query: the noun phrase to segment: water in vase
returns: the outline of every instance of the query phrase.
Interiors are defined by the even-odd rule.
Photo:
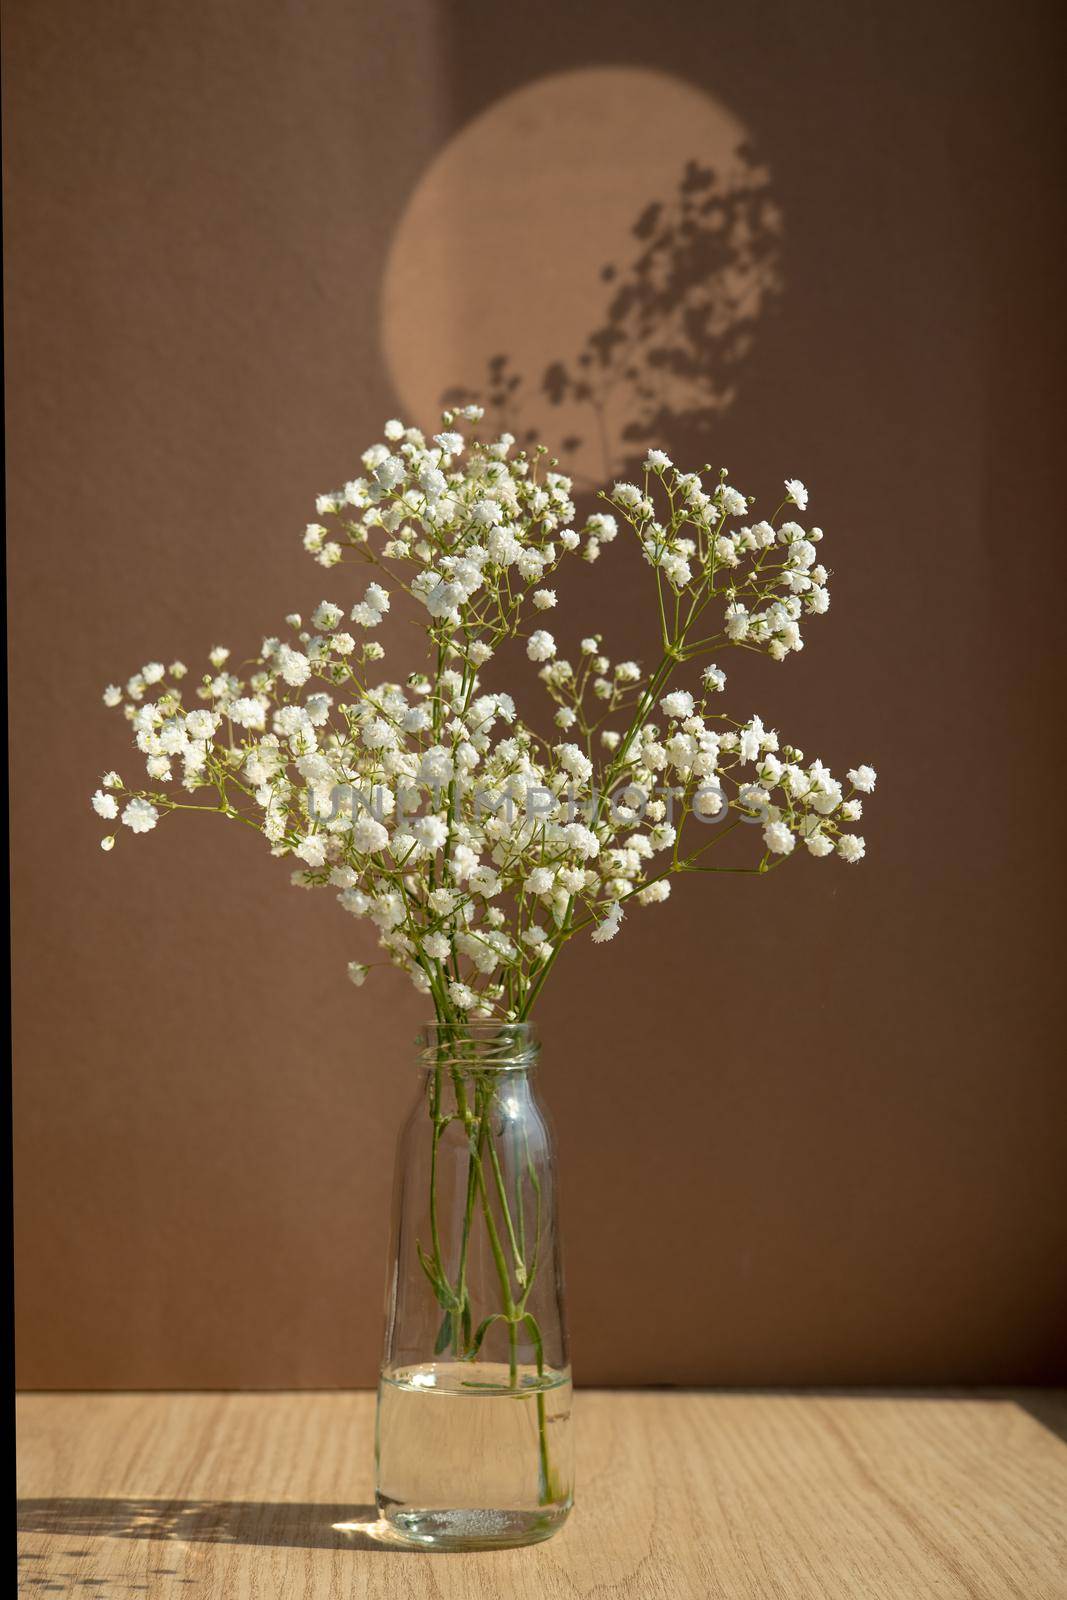
[[[448,1360],[386,1371],[380,1381],[378,1423],[378,1502],[380,1517],[405,1539],[440,1548],[505,1546],[549,1537],[566,1517],[571,1505],[573,1478],[571,1422],[572,1394],[569,1373],[548,1368],[539,1376],[535,1368],[520,1367],[514,1377],[506,1363]]]

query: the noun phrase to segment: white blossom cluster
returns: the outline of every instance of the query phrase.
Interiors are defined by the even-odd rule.
[[[726,675],[709,655],[733,647],[760,649],[779,659],[802,647],[801,621],[828,609],[827,570],[814,559],[822,533],[780,518],[787,506],[804,509],[808,492],[794,479],[772,521],[747,522],[749,501],[726,483],[676,471],[664,452],[650,451],[642,485],[616,484],[601,511],[576,528],[570,481],[504,436],[484,444],[455,430],[482,414],[469,406],[446,417],[432,440],[396,421],[363,457],[364,475],[319,500],[303,543],[323,567],[354,558],[375,571],[343,605],[323,600],[308,621],[291,614],[283,637],[267,637],[256,659],[234,670],[226,647],[216,648],[188,706],[185,664],[153,662],[103,694],[106,705],[123,707],[150,783],[134,790],[109,771],[91,801],[98,815],[142,834],[174,810],[211,810],[257,829],[277,856],[293,857],[295,884],[330,890],[347,912],[372,924],[385,957],[432,999],[438,1018],[526,1018],[564,944],[585,929],[597,944],[614,938],[628,909],[667,900],[673,875],[693,871],[769,871],[797,849],[856,863],[865,843],[851,828],[876,780],[870,766],[850,770],[846,785],[753,717],[741,722],[717,710]],[[651,672],[632,661],[610,662],[599,634],[582,639],[574,666],[539,620],[557,601],[546,581],[570,552],[592,561],[619,534],[619,517],[631,526],[655,575],[664,654]],[[546,738],[520,720],[511,696],[486,687],[481,674],[503,641],[520,637],[555,708],[555,734]],[[431,668],[400,683],[371,680],[386,652],[374,635],[400,593],[420,608]],[[729,832],[749,827],[755,856],[742,868],[711,864],[706,856]],[[669,686],[680,666],[704,658],[697,689]],[[352,961],[349,976],[361,985],[369,967]]]

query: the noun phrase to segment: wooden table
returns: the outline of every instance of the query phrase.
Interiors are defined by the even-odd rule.
[[[364,1393],[27,1395],[20,1398],[20,1582],[26,1595],[186,1597],[190,1600],[356,1600],[557,1600],[669,1600],[774,1598],[780,1600],[1066,1600],[1067,1446],[1059,1436],[1055,1398],[1034,1395],[966,1397],[579,1391],[576,1402],[580,1500],[564,1532],[541,1547],[474,1555],[409,1552],[376,1544],[371,1519],[373,1396]]]

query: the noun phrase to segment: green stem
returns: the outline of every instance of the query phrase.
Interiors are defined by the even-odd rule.
[[[480,1170],[486,1127],[486,1118],[479,1115],[477,1135],[469,1150],[465,1207],[460,1249],[458,1298],[462,1307],[468,1307],[467,1268],[475,1201],[478,1184],[477,1175]],[[468,1130],[468,1141],[470,1136],[466,1095],[461,1073],[454,1069],[453,1076],[458,1105]],[[460,1348],[460,1342],[454,1325],[453,1348],[457,1354]],[[463,1339],[462,1343],[465,1352],[467,1341]],[[476,1097],[475,1111],[477,1116],[478,1102]]]
[[[556,1496],[556,1487],[553,1482],[548,1448],[546,1411],[543,1388],[539,1388],[536,1398],[538,1422],[538,1434],[540,1477],[540,1502],[548,1505]],[[530,1330],[536,1353],[538,1377],[543,1379],[544,1371],[543,1340],[539,1326],[532,1314],[526,1313],[523,1319]]]
[[[495,1144],[490,1137],[488,1147],[490,1160],[496,1188],[499,1196],[503,1218],[516,1267],[525,1273],[525,1261],[519,1246],[511,1216],[507,1198],[503,1174]]]
[[[492,1136],[491,1110],[496,1088],[491,1074],[475,1077],[473,1108],[459,1067],[453,1067],[452,1075],[458,1113],[468,1131],[469,1148],[467,1186],[452,1324],[452,1345],[455,1353],[472,1351],[478,1340],[471,1340],[467,1274],[475,1205],[479,1202],[500,1287],[503,1312],[498,1314],[508,1325],[509,1388],[519,1390],[519,1324],[525,1324],[534,1347],[539,1381],[544,1379],[544,1344],[538,1321],[526,1307],[538,1265],[541,1237],[541,1185],[527,1151],[527,1166],[537,1200],[534,1257],[528,1266],[521,1250],[511,1213],[504,1173]],[[436,1195],[438,1143],[442,1126],[439,1065],[436,1070],[431,1109],[435,1125],[431,1157],[431,1228],[435,1262],[445,1282]],[[548,1505],[556,1496],[549,1451],[544,1391],[539,1387],[535,1400],[537,1416],[540,1502]],[[505,1236],[521,1272],[521,1298],[515,1299],[503,1240],[493,1210],[493,1191],[499,1201]],[[517,1205],[521,1206],[523,1174],[520,1165],[516,1178]],[[485,1171],[488,1152],[491,1183]]]
[[[430,1184],[430,1214],[431,1236],[435,1264],[442,1278],[445,1276],[442,1255],[439,1227],[437,1200],[437,1172],[438,1152],[442,1128],[440,1112],[441,1086],[441,1067],[439,1063],[435,1068],[433,1089],[431,1101],[431,1113],[433,1121]]]

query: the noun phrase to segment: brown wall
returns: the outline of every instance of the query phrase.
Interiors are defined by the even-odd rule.
[[[347,478],[386,417],[415,404],[430,422],[442,373],[469,384],[496,353],[526,372],[522,420],[558,440],[571,422],[538,389],[539,365],[577,350],[607,304],[592,270],[637,248],[626,226],[688,158],[713,167],[740,126],[758,149],[766,293],[715,331],[689,326],[693,371],[656,392],[661,441],[685,462],[719,461],[765,503],[787,472],[809,480],[837,573],[833,610],[789,667],[733,662],[735,698],[838,767],[869,759],[882,775],[864,827],[871,858],[857,870],[800,860],[769,880],[684,880],[671,907],[633,916],[611,950],[577,951],[543,1005],[544,1086],[560,1137],[576,1372],[586,1382],[796,1383],[1047,1380],[1063,1369],[1064,1105],[1057,1011],[1062,977],[1062,717],[1055,661],[1062,629],[1062,167],[1056,151],[1056,8],[1038,4],[543,4],[536,9],[425,0],[8,2],[5,33],[8,454],[12,641],[19,1380],[40,1387],[369,1385],[376,1373],[392,1136],[413,1088],[408,1043],[424,1007],[389,976],[357,995],[343,974],[365,937],[329,900],[295,893],[256,840],[199,817],[101,855],[86,797],[106,767],[133,770],[121,728],[99,703],[100,685],[158,655],[198,662],[218,640],[241,649],[338,589],[298,548],[313,495]],[[604,625],[625,653],[651,647],[643,568],[619,545],[579,576],[560,637]],[[667,318],[731,274],[715,249],[652,314]],[[596,69],[592,82],[548,83],[563,70]]]

